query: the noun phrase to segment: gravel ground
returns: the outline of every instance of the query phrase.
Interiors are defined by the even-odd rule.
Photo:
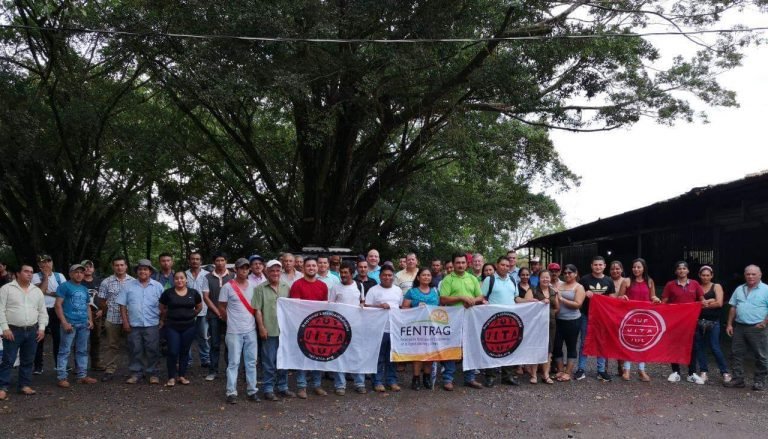
[[[767,426],[768,392],[722,388],[717,372],[706,385],[665,382],[670,369],[663,365],[648,366],[653,379],[652,383],[624,382],[616,376],[612,383],[601,383],[594,378],[594,360],[587,379],[578,382],[530,385],[525,378],[517,388],[501,384],[489,389],[476,390],[457,386],[453,393],[441,390],[416,392],[407,388],[409,372],[399,373],[404,390],[398,393],[357,395],[349,384],[347,396],[310,397],[307,401],[295,399],[256,403],[245,401],[242,376],[238,405],[224,403],[224,379],[205,383],[203,370],[193,367],[190,386],[178,385],[172,389],[146,384],[129,385],[118,379],[89,386],[73,384],[72,389],[64,390],[55,387],[55,374],[49,369],[41,376],[34,376],[34,386],[39,394],[28,398],[11,392],[8,400],[0,402],[0,438],[69,437],[149,438],[258,437],[350,438],[367,437],[542,437],[578,438],[595,437],[649,438],[654,437],[722,437],[739,438],[764,437]],[[333,384],[325,379],[323,385],[330,393]]]

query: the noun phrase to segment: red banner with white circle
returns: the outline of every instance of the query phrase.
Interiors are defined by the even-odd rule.
[[[701,303],[677,304],[671,305],[637,301],[627,301],[611,297],[594,295],[591,299],[587,332],[584,349],[585,355],[636,362],[678,363],[689,364],[698,319],[701,309]]]

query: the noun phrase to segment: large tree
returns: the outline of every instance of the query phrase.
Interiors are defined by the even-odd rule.
[[[142,202],[153,181],[163,172],[162,166],[168,153],[161,143],[166,124],[171,120],[154,102],[142,76],[143,67],[127,54],[107,51],[103,38],[97,35],[56,31],[55,29],[92,25],[96,9],[84,4],[20,1],[2,1],[2,22],[26,27],[22,29],[5,29],[0,36],[0,189],[0,233],[11,246],[19,261],[32,261],[36,253],[47,252],[61,265],[99,256],[109,232],[126,209]]]

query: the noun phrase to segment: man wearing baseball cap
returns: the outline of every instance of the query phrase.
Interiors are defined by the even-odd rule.
[[[126,380],[126,384],[136,384],[143,373],[149,375],[149,384],[160,384],[157,367],[160,356],[159,330],[160,318],[159,299],[163,292],[163,288],[161,284],[150,277],[155,270],[148,259],[140,259],[135,269],[136,278],[126,281],[120,291],[116,301],[120,308],[123,331],[128,333],[129,363],[130,377]]]
[[[247,399],[256,402],[260,401],[258,395],[256,366],[258,345],[253,305],[254,286],[248,279],[250,264],[246,258],[240,258],[235,263],[236,277],[221,288],[218,306],[220,314],[225,318],[227,325],[225,340],[228,357],[228,364],[226,372],[226,401],[231,404],[237,404],[237,382],[241,357],[245,367],[246,389]]]
[[[265,282],[267,279],[264,274],[264,259],[259,254],[255,254],[251,256],[250,255],[249,260],[251,272],[249,276],[249,281],[257,286]]]
[[[62,388],[69,388],[70,384],[67,378],[68,373],[67,369],[70,352],[74,342],[75,348],[75,359],[77,382],[83,384],[95,384],[97,380],[87,375],[88,369],[88,343],[90,331],[93,327],[93,320],[88,289],[82,282],[84,277],[85,267],[80,264],[72,264],[69,270],[70,280],[59,286],[56,293],[55,310],[60,323],[61,335],[61,342],[57,362],[57,372],[58,386]]]
[[[279,330],[277,316],[277,298],[289,298],[290,288],[288,284],[281,280],[282,264],[276,260],[271,260],[266,263],[267,281],[256,287],[252,301],[252,306],[256,313],[256,319],[260,340],[259,347],[264,375],[264,399],[270,401],[278,400],[274,391],[276,383],[278,395],[295,398],[296,394],[288,390],[287,370],[278,370],[276,363],[277,353],[279,345]]]

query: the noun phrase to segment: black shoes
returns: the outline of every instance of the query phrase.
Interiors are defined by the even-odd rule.
[[[431,374],[423,374],[422,377],[422,382],[424,389],[428,390],[432,390],[433,388],[431,378]]]
[[[421,389],[421,382],[420,377],[416,376],[415,375],[412,379],[411,385],[411,389],[417,391]]]

